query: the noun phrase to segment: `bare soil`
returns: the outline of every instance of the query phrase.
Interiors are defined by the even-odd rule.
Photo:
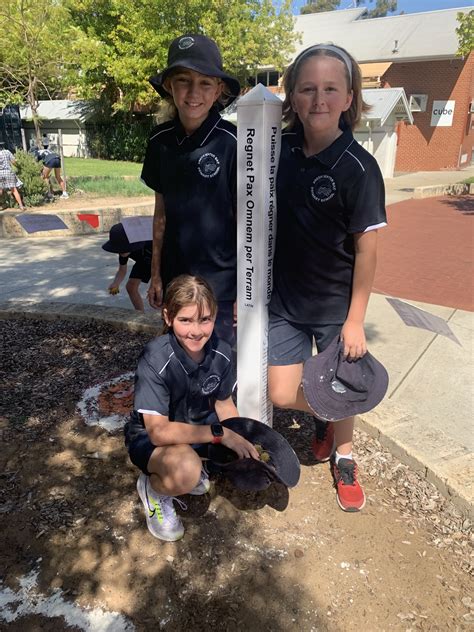
[[[75,408],[86,388],[134,369],[139,352],[150,336],[113,331],[96,325],[28,320],[0,321],[1,340],[0,385],[1,486],[0,491],[0,527],[2,534],[0,556],[1,591],[20,591],[22,578],[36,570],[39,594],[46,596],[60,593],[67,604],[121,613],[136,631],[220,630],[334,632],[350,629],[424,631],[470,630],[473,622],[471,525],[427,481],[392,457],[377,441],[357,431],[355,451],[368,502],[360,514],[346,514],[338,508],[328,464],[314,465],[310,449],[311,419],[300,413],[275,411],[274,427],[291,442],[303,465],[299,486],[290,490],[275,484],[262,493],[238,493],[224,479],[214,479],[210,495],[184,498],[189,508],[182,515],[186,531],[183,541],[164,544],[149,534],[135,487],[137,473],[128,460],[120,432],[111,434],[95,426],[86,426]],[[119,627],[87,627],[69,622],[62,616],[18,613],[10,605],[7,618],[0,598],[0,629],[10,632],[55,632],[86,629],[116,631]]]

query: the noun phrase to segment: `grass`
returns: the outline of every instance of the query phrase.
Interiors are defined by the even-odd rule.
[[[79,177],[69,182],[68,187],[68,191],[73,194],[79,189],[86,193],[90,193],[99,194],[104,197],[123,196],[129,197],[138,196],[147,196],[154,195],[153,191],[141,182],[138,178],[133,180],[124,180],[119,177],[106,177],[100,180],[91,180]]]
[[[142,166],[140,163],[122,161],[118,161],[65,157],[65,170],[67,177],[74,176],[139,176],[141,172]]]
[[[474,177],[469,177],[471,178],[467,178],[467,179],[462,181],[463,183],[468,184],[474,184]]]

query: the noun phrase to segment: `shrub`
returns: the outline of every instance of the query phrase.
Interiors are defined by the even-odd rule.
[[[139,162],[143,161],[150,131],[154,127],[154,122],[151,116],[140,118],[118,113],[108,121],[87,125],[86,138],[91,157],[95,158]]]
[[[17,150],[15,157],[18,176],[23,183],[23,185],[20,190],[25,206],[38,206],[44,203],[48,188],[47,184],[41,177],[41,163],[38,163],[34,156],[22,150]]]

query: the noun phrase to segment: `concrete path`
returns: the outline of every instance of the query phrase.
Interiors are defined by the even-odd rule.
[[[473,383],[474,371],[473,360],[474,316],[472,311],[459,309],[456,303],[444,306],[416,301],[416,294],[408,296],[409,302],[447,321],[461,344],[419,328],[406,326],[382,294],[372,294],[368,310],[367,329],[370,349],[386,366],[390,376],[390,387],[385,401],[374,411],[363,416],[359,421],[364,428],[376,436],[405,462],[420,470],[447,495],[451,495],[463,512],[472,515],[474,506],[473,441],[472,421],[474,417]],[[0,263],[0,302],[12,306],[26,301],[35,304],[46,301],[126,308],[130,316],[134,316],[124,289],[117,297],[109,296],[106,289],[118,265],[117,258],[99,248],[105,240],[104,234],[63,239],[1,239],[2,257]],[[461,172],[448,172],[403,176],[386,181],[388,203],[411,197],[417,182],[430,180],[434,183],[457,182],[474,174],[472,169]],[[416,238],[412,245],[406,244],[394,249],[390,266],[400,272],[399,276],[410,279],[414,274],[401,268],[405,253],[418,246]],[[469,223],[456,238],[468,240],[472,232],[473,215],[467,214],[462,221]],[[404,210],[405,218],[416,220],[415,205],[426,204],[426,200],[417,200]],[[432,223],[439,219],[439,200],[432,200]],[[427,280],[421,280],[418,286],[420,294]],[[407,298],[398,287],[396,297]],[[389,284],[382,289],[387,294],[392,294]],[[423,256],[434,258],[436,253],[428,253]],[[472,250],[469,263],[472,267]],[[392,231],[395,239],[398,231]]]
[[[474,164],[462,170],[429,171],[403,174],[393,178],[389,178],[385,180],[386,194],[386,201],[387,205],[415,197],[415,189],[423,187],[455,184],[470,178],[474,177]]]

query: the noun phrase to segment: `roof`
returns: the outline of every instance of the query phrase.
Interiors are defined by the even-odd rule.
[[[376,88],[372,89],[363,89],[362,92],[364,101],[371,106],[371,110],[363,114],[362,120],[375,121],[382,127],[391,114],[394,112],[399,120],[406,120],[413,124],[413,117],[410,111],[404,88]]]
[[[413,117],[410,111],[404,88],[377,88],[375,89],[362,89],[363,100],[372,107],[369,112],[363,113],[362,117],[362,121],[375,121],[378,125],[383,126],[390,115],[394,112],[399,120],[406,120],[413,124]],[[236,124],[237,122],[237,105],[244,96],[234,101],[231,105],[221,112],[222,117]],[[283,101],[285,97],[283,92],[275,95]]]
[[[302,34],[302,43],[297,47],[293,58],[307,47],[315,44],[332,42],[340,45],[347,49],[359,63],[376,62],[413,61],[443,59],[453,59],[459,46],[455,30],[458,25],[457,18],[458,12],[468,13],[472,8],[465,7],[456,9],[449,9],[368,19],[364,17],[367,13],[367,9],[351,9],[296,16],[295,31]]]
[[[42,120],[77,120],[84,121],[94,115],[93,105],[89,101],[55,100],[48,100],[46,101],[39,101],[38,114]],[[30,106],[21,106],[20,111],[22,120],[32,120],[32,114]]]

